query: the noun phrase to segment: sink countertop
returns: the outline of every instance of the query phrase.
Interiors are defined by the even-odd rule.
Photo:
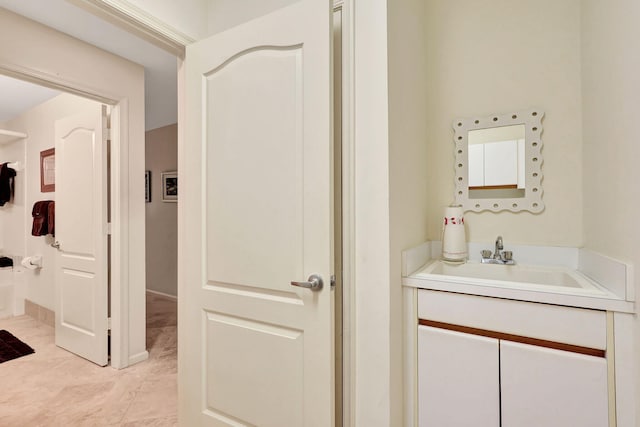
[[[438,259],[432,256],[430,241],[416,248],[403,252],[403,286],[516,300],[561,305],[584,308],[631,313],[636,312],[632,293],[621,291],[621,286],[618,282],[607,286],[600,280],[607,279],[607,274],[599,275],[595,281],[592,275],[586,275],[574,268],[560,265],[539,267],[532,267],[528,265],[514,266],[526,270],[535,270],[566,275],[581,285],[573,286],[519,282],[511,282],[497,277],[501,276],[477,278],[468,273],[481,268],[493,268],[510,267],[501,265],[483,265],[476,262],[470,262],[463,267],[465,275],[456,275],[456,267],[444,264]],[[611,282],[620,281],[616,275],[612,275]],[[590,262],[595,255],[590,253]]]

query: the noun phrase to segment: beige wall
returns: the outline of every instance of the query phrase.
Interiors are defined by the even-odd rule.
[[[583,43],[582,58],[584,172],[584,224],[586,248],[632,263],[637,271],[640,266],[640,227],[635,220],[640,217],[640,203],[637,187],[640,182],[640,138],[638,128],[640,113],[640,50],[637,45],[640,38],[640,2],[633,0],[617,0],[605,2],[597,0],[584,0],[582,18]],[[635,361],[640,360],[640,324],[636,316],[635,337]],[[640,370],[636,365],[636,372],[632,373],[636,378],[636,408],[640,408]],[[640,294],[640,274],[635,273],[636,299]]]
[[[284,6],[294,3],[299,0],[183,0],[179,1],[171,0],[102,0],[110,6],[114,6],[120,10],[131,13],[135,16],[149,17],[160,23],[160,27],[167,26],[184,35],[194,40],[200,40],[206,37],[265,14]],[[91,10],[92,8],[77,0],[71,1]]]
[[[182,0],[178,1],[168,0],[128,0],[124,1],[112,0],[108,3],[121,3],[125,10],[132,5],[137,8],[152,16],[157,20],[162,22],[170,26],[176,30],[195,40],[205,37],[207,33],[207,16],[206,11],[210,2],[209,0]]]
[[[455,118],[485,116],[533,107],[542,108],[546,113],[543,123],[543,181],[545,209],[541,214],[500,212],[465,213],[468,227],[468,241],[493,242],[497,234],[503,234],[506,243],[576,246],[582,246],[582,175],[580,57],[580,0],[544,0],[533,2],[502,0],[471,2],[463,0],[427,0],[424,23],[427,61],[426,77],[428,105],[424,119],[429,130],[428,147],[428,174],[430,194],[429,223],[429,238],[441,240],[441,218],[445,207],[454,200],[454,152],[452,123]]]
[[[299,0],[213,0],[209,2],[208,13],[208,34],[214,34],[261,16],[278,9],[294,3]]]
[[[391,418],[397,414],[396,406],[400,396],[390,394],[397,391],[397,368],[393,366],[397,349],[393,348],[399,337],[390,329],[392,322],[401,313],[394,313],[390,298],[391,293],[389,231],[389,148],[387,66],[387,0],[365,0],[356,2],[354,9],[354,43],[358,52],[354,56],[354,77],[355,81],[353,131],[355,136],[354,147],[354,188],[355,196],[353,241],[355,282],[351,284],[354,297],[354,373],[355,425],[377,427],[401,425]]]
[[[42,193],[40,187],[40,151],[55,147],[55,120],[80,112],[89,105],[97,102],[69,94],[62,94],[29,110],[13,120],[6,122],[6,127],[24,132],[28,134],[23,144],[26,160],[24,170],[20,172],[17,179],[24,192],[24,202],[22,206],[16,206],[21,212],[13,217],[10,224],[3,223],[3,228],[11,229],[5,234],[7,246],[18,252],[14,255],[28,256],[43,255],[43,268],[36,270],[24,270],[25,298],[51,310],[55,310],[55,280],[56,250],[49,245],[55,240],[50,236],[31,236],[31,227],[32,223],[31,210],[34,203],[41,200],[55,200],[55,192]]]
[[[401,265],[401,251],[416,246],[428,239],[427,225],[429,209],[429,197],[433,192],[429,185],[426,118],[427,112],[427,95],[425,78],[427,62],[425,55],[415,54],[424,51],[425,29],[423,19],[425,12],[425,0],[398,0],[387,10],[388,34],[389,148],[389,198],[390,220],[390,287],[389,301],[391,313],[391,385],[390,390],[391,404],[390,425],[406,425],[402,421],[402,408],[404,387],[402,382],[403,348]]]
[[[146,271],[147,289],[170,295],[177,296],[177,203],[162,201],[162,185],[161,176],[162,172],[177,170],[177,123],[146,132],[146,169],[151,171],[151,202],[146,204]]]
[[[640,28],[635,20],[640,16],[640,3],[634,0],[617,0],[604,4],[596,0],[584,1],[583,19],[584,41],[583,53],[584,123],[583,127],[584,141],[584,211],[586,244],[589,248],[623,260],[633,261],[640,266],[640,228],[634,222],[640,215],[640,200],[637,196],[637,186],[640,181],[640,145],[638,133],[640,106],[637,96],[640,92],[640,50],[632,48],[627,44],[630,40],[640,40]]]

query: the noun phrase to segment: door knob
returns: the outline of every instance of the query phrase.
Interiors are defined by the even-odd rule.
[[[50,246],[56,249],[60,249],[60,243],[57,241],[53,242],[55,243],[50,244]]]
[[[323,286],[323,282],[322,277],[318,274],[313,274],[309,276],[308,281],[304,281],[300,282],[296,281],[292,281],[290,285],[309,289],[316,291],[321,290]]]

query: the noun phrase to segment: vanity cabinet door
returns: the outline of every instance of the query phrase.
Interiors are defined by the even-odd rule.
[[[569,426],[592,427],[608,426],[607,366],[606,359],[564,351],[505,341],[500,342],[502,427],[565,427]]]
[[[484,337],[425,326],[418,326],[418,379],[419,427],[459,427],[478,426],[487,427],[500,426],[499,348],[498,340]]]

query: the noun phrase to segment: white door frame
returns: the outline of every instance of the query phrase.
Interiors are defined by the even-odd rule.
[[[112,106],[111,157],[111,328],[111,366],[120,369],[148,358],[145,341],[144,210],[144,89],[144,72],[142,67],[8,11],[0,10],[0,37],[11,42],[0,46],[0,74],[6,75],[101,102]],[[70,50],[78,55],[72,63],[56,55]],[[109,69],[110,75],[105,79],[105,69]],[[140,168],[140,176],[131,174]],[[35,43],[30,40],[48,41]]]
[[[356,347],[355,334],[355,243],[355,149],[353,129],[354,108],[353,79],[354,62],[353,51],[353,0],[334,0],[333,10],[341,12],[341,93],[342,97],[341,102],[341,163],[342,173],[341,186],[342,200],[341,204],[342,214],[341,222],[342,232],[342,313],[342,383],[342,426],[356,426],[355,413],[355,392],[356,388],[355,367],[355,351]]]

